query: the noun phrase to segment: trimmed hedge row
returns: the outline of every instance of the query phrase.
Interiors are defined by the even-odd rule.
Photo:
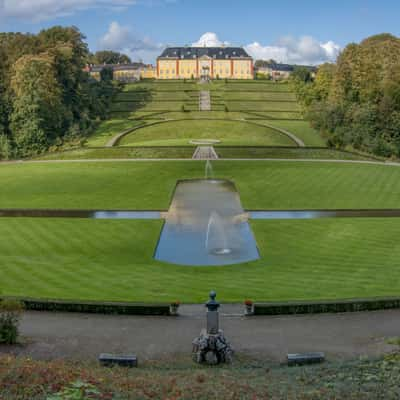
[[[396,309],[400,308],[400,298],[377,298],[373,299],[355,299],[334,301],[314,302],[267,303],[254,303],[254,315],[278,315],[301,314],[328,313],[356,312],[363,311],[370,311],[390,309]]]
[[[226,102],[242,102],[240,103],[247,102],[253,102],[272,103],[293,103],[297,104],[299,103],[295,100],[285,100],[265,99],[238,99],[220,98],[222,99]]]
[[[258,151],[267,150],[287,150],[291,152],[302,153],[309,153],[313,151],[319,151],[335,153],[340,154],[344,154],[358,158],[365,161],[372,160],[378,162],[383,162],[384,158],[380,158],[374,155],[359,153],[358,152],[327,147],[315,146],[298,147],[286,146],[259,146],[249,145],[235,146],[219,145],[215,147],[218,150],[230,149],[237,150],[260,150]],[[349,158],[350,161],[352,158]]]
[[[45,311],[68,312],[93,313],[106,314],[137,315],[162,315],[164,316],[171,315],[170,310],[170,304],[155,304],[120,302],[104,302],[63,300],[41,299],[10,297],[2,297],[1,299],[14,299],[23,303],[26,310]]]

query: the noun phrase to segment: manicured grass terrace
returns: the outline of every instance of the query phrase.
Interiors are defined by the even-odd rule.
[[[101,146],[106,144],[112,137],[133,126],[151,122],[151,115],[155,116],[155,120],[164,119],[174,120],[185,119],[209,119],[202,122],[201,128],[206,134],[215,132],[219,133],[221,126],[220,118],[227,120],[236,119],[274,121],[274,126],[287,129],[303,140],[306,145],[315,146],[324,146],[325,142],[303,119],[301,111],[289,84],[254,81],[243,81],[235,82],[222,80],[200,85],[193,81],[175,81],[171,82],[163,81],[149,81],[126,85],[123,90],[116,96],[109,112],[109,119],[101,124],[87,142],[87,146]],[[239,122],[231,129],[233,133],[226,145],[286,145],[287,143],[273,139],[267,138],[255,140],[255,136],[259,136],[259,130],[256,126],[249,127]],[[153,128],[149,129],[144,141],[139,141],[141,145],[187,145],[186,140],[180,140],[180,122],[176,121],[176,130],[164,126],[171,138],[162,139],[158,142],[158,130],[152,138]],[[210,90],[212,111],[206,112],[199,112],[198,98],[200,90]],[[194,124],[192,130],[185,126],[185,135],[197,134],[198,127]],[[136,144],[136,139],[126,139],[128,143]],[[286,123],[286,119],[293,122],[292,126]]]
[[[177,146],[173,147],[163,146],[150,146],[132,147],[128,146],[112,147],[86,147],[60,152],[46,154],[37,159],[46,160],[76,160],[99,159],[176,159],[191,159],[195,150],[195,145],[188,144],[187,146]],[[235,146],[227,147],[222,144],[215,147],[218,157],[224,159],[228,158],[255,159],[259,158],[288,159],[356,160],[375,160],[368,156],[326,148],[296,147],[243,147]]]
[[[218,120],[184,120],[182,121],[176,121],[164,122],[142,128],[133,132],[122,138],[118,145],[140,146],[187,145],[191,139],[200,139],[205,138],[219,139],[223,145],[266,145],[275,146],[279,145],[286,146],[296,146],[296,144],[292,139],[276,130],[266,127],[260,126],[254,123],[242,121]]]
[[[155,262],[153,255],[163,221],[0,218],[0,251],[0,293],[6,295],[89,300],[164,301],[203,302],[205,294],[213,287],[224,301],[240,302],[247,297],[256,300],[310,300],[398,295],[400,288],[400,248],[397,239],[400,228],[400,219],[332,219],[296,221],[251,221],[252,227],[262,256],[261,260],[247,264],[223,267],[184,267]],[[194,82],[143,82],[126,86],[113,105],[112,119],[103,122],[88,140],[88,146],[102,146],[121,131],[165,118],[194,118],[190,121],[169,122],[144,128],[123,139],[121,144],[150,145],[187,145],[190,138],[221,138],[223,145],[237,145],[236,149],[219,149],[225,156],[242,155],[251,150],[242,145],[287,145],[288,138],[270,128],[242,122],[232,122],[229,118],[248,118],[260,124],[268,124],[291,131],[308,145],[319,146],[325,142],[304,122],[288,85],[265,82],[215,82],[201,86]],[[0,165],[0,208],[144,209],[167,209],[178,179],[204,178],[204,162],[183,161],[157,162],[103,162],[20,163]],[[213,163],[216,178],[232,179],[237,186],[244,209],[398,208],[400,195],[400,168],[382,165],[320,162],[220,161]],[[164,155],[160,149],[119,147],[111,149],[83,149],[57,154],[57,158],[69,157],[84,158],[141,157],[146,153],[154,157]],[[197,112],[196,93],[199,89],[210,90],[213,101],[213,112]],[[273,149],[273,155],[298,157],[300,149]],[[308,150],[311,157],[336,157],[334,150]],[[186,146],[169,150],[168,155],[187,157],[192,150]],[[259,148],[254,152],[268,157],[268,150]],[[182,105],[193,112],[181,112]],[[214,120],[197,120],[206,117]]]
[[[91,162],[21,163],[0,165],[0,208],[72,208],[119,209],[167,209],[177,180],[191,178],[203,178],[205,163],[200,161],[161,161],[149,162],[145,161],[119,162],[109,161],[107,162]],[[244,209],[323,209],[346,208],[399,208],[400,188],[400,168],[394,166],[356,163],[268,161],[221,161],[213,162],[215,177],[233,180],[239,191]]]
[[[212,288],[218,292],[220,298],[227,302],[241,302],[246,298],[275,301],[300,299],[309,300],[399,295],[400,287],[400,247],[397,240],[400,229],[400,219],[366,219],[287,221],[257,221],[251,223],[263,259],[248,264],[222,267],[188,267],[159,263],[152,258],[161,227],[161,221],[111,221],[71,219],[5,219],[0,219],[0,235],[8,239],[0,242],[0,253],[1,291],[6,295],[87,300],[171,301],[177,299],[186,302],[202,302],[205,294]]]

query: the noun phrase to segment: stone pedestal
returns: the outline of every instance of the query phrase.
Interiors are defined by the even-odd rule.
[[[219,331],[219,312],[217,311],[207,311],[207,318],[206,316],[207,322],[207,333],[212,334],[217,334]]]
[[[223,331],[219,330],[216,334],[212,334],[208,333],[204,328],[200,334],[200,336],[193,341],[193,360],[198,363],[202,363],[211,365],[215,365],[221,363],[231,363],[233,355],[233,350],[229,343],[224,336]]]
[[[211,365],[215,365],[221,363],[227,363],[232,362],[233,350],[229,343],[224,336],[223,331],[219,327],[219,314],[218,309],[220,305],[215,299],[217,294],[213,290],[210,294],[210,299],[206,304],[207,310],[207,328],[202,330],[199,337],[193,340],[193,348],[192,352],[194,361],[198,363],[205,363]]]

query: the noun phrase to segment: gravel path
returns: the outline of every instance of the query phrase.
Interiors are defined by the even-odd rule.
[[[10,352],[41,359],[67,358],[95,360],[101,352],[136,353],[142,360],[171,358],[177,356],[190,355],[192,342],[205,324],[205,311],[203,305],[181,306],[181,317],[151,317],[39,312],[26,312],[21,323],[21,332],[26,341],[26,345],[11,347],[0,346],[0,353]],[[241,352],[253,357],[271,361],[284,361],[287,352],[325,351],[328,359],[336,360],[351,359],[366,355],[374,358],[394,348],[385,342],[388,337],[400,336],[400,310],[389,310],[372,312],[291,316],[243,317],[241,305],[222,305],[220,324],[236,351]]]

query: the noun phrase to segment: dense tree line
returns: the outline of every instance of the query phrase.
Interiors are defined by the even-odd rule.
[[[389,34],[380,34],[366,39],[359,44],[349,44],[339,56],[335,64],[324,64],[319,67],[316,77],[312,79],[300,69],[293,74],[292,80],[299,98],[312,125],[323,133],[331,146],[343,148],[349,147],[387,157],[400,157],[400,39]]]
[[[76,27],[54,27],[43,31],[36,35],[17,33],[0,33],[0,159],[31,156],[64,144],[79,141],[91,132],[98,119],[104,118],[114,90],[113,83],[107,80],[95,82],[84,69],[90,56],[84,37]]]
[[[91,64],[127,64],[132,62],[130,58],[126,55],[122,53],[109,50],[104,50],[102,51],[98,51],[91,55],[89,60]]]

